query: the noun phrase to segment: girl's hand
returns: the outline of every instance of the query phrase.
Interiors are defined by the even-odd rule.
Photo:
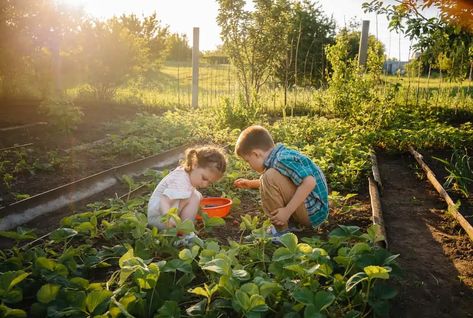
[[[250,180],[242,178],[241,178],[234,181],[234,186],[237,188],[246,189],[250,188]]]

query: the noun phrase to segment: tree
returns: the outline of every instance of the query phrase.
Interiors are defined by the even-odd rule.
[[[115,18],[110,21],[113,24],[117,24],[117,28],[123,27],[129,30],[132,35],[144,41],[145,45],[148,50],[148,64],[150,69],[156,70],[161,65],[168,53],[169,47],[169,26],[161,26],[155,11],[154,13],[149,16],[139,19],[135,14],[127,15],[123,15],[118,18]]]
[[[283,83],[286,88],[293,85],[302,86],[308,86],[319,85],[323,81],[325,65],[325,60],[324,47],[334,42],[335,27],[335,23],[333,19],[326,16],[318,5],[307,0],[293,2],[290,5],[290,24],[287,47],[285,57],[281,62],[277,70],[276,76],[280,83]]]
[[[113,95],[117,87],[136,75],[141,74],[147,69],[150,57],[150,47],[144,38],[138,36],[113,18],[113,19],[103,22],[96,20],[83,25],[81,35],[82,35],[81,62],[85,72],[87,81],[93,88],[97,99],[102,100],[110,99]]]
[[[363,8],[368,11],[386,15],[390,21],[390,28],[404,33],[416,42],[413,46],[413,50],[421,55],[420,59],[429,65],[429,75],[432,64],[440,67],[439,56],[442,60],[442,64],[447,58],[451,64],[448,74],[451,80],[462,80],[473,63],[469,51],[473,46],[473,6],[465,1],[445,0],[425,0],[421,2],[410,0],[396,1],[396,4],[387,4],[380,0],[372,0],[363,4]],[[440,11],[440,17],[428,18],[422,14],[422,9],[434,7]]]
[[[221,37],[223,41],[225,50],[237,70],[238,79],[243,88],[245,101],[248,106],[252,105],[253,97],[257,98],[260,89],[269,79],[285,55],[289,25],[289,3],[285,0],[254,0],[254,11],[248,11],[244,9],[246,4],[246,0],[218,0],[219,6],[219,13],[216,20],[221,28]]]
[[[37,88],[39,82],[43,96],[49,94],[54,79],[58,83],[58,67],[64,55],[69,55],[72,50],[71,39],[75,37],[79,31],[79,26],[85,17],[81,11],[73,10],[49,0],[28,1],[24,0],[2,0],[0,7],[0,56],[0,80],[2,84],[2,94],[7,96],[23,94],[25,89]]]
[[[192,56],[192,49],[189,45],[187,37],[185,34],[181,34],[174,33],[169,36],[168,40],[169,48],[166,59],[172,61],[190,61]]]

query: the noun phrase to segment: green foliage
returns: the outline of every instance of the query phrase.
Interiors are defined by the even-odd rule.
[[[214,119],[216,122],[218,128],[223,129],[227,128],[232,129],[244,129],[252,124],[265,121],[265,115],[262,108],[258,102],[255,102],[250,105],[246,105],[243,96],[240,96],[237,103],[232,104],[228,98],[224,99],[222,103],[211,109],[215,115]]]
[[[192,49],[193,48],[189,47],[187,36],[184,34],[181,35],[176,33],[169,36],[168,40],[169,44],[169,50],[166,59],[170,61],[190,61],[192,56]]]
[[[455,149],[452,154],[450,160],[444,160],[440,158],[435,157],[433,158],[439,161],[445,165],[445,170],[449,173],[444,182],[444,187],[454,189],[452,190],[459,191],[465,198],[469,198],[469,189],[473,182],[473,158],[469,156],[467,150]]]
[[[324,47],[329,44],[333,43],[335,30],[335,23],[333,19],[325,15],[320,6],[308,1],[300,1],[298,2],[289,3],[289,15],[290,13],[287,41],[287,47],[284,58],[280,62],[275,75],[279,84],[283,85],[287,88],[295,86],[320,86],[324,81],[325,67],[324,63],[325,57]]]
[[[465,78],[466,73],[471,64],[471,59],[468,58],[468,53],[473,44],[472,37],[473,29],[471,23],[471,19],[467,18],[464,20],[458,17],[467,16],[471,16],[471,8],[454,5],[453,7],[450,2],[444,0],[417,2],[405,2],[393,4],[387,4],[380,0],[371,0],[362,4],[365,11],[386,15],[390,22],[388,27],[404,33],[414,42],[413,50],[419,53],[422,61],[435,67],[441,71],[446,71],[450,80],[459,81]],[[424,9],[433,6],[440,10],[441,14],[437,17],[427,18],[420,12]]]
[[[58,128],[58,130],[64,133],[69,134],[76,129],[78,124],[81,122],[84,115],[79,106],[75,106],[73,102],[63,99],[47,99],[40,104],[40,111],[46,115],[49,119],[50,123],[54,126]]]
[[[245,10],[246,0],[235,1],[219,0],[219,11],[217,22],[221,28],[221,36],[224,44],[224,48],[230,59],[237,70],[238,79],[243,90],[246,105],[250,106],[253,102],[253,98],[258,97],[260,89],[268,80],[281,60],[286,49],[289,21],[288,7],[289,3],[284,0],[273,1],[267,0],[260,0],[254,1],[254,10],[250,11]]]

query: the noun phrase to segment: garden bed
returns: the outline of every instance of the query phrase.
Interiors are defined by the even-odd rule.
[[[415,176],[424,173],[415,167],[415,161],[410,154],[394,155],[378,154],[380,172],[384,187],[384,191],[382,196],[384,219],[391,253],[400,254],[399,264],[404,274],[398,285],[400,293],[393,305],[393,317],[467,317],[471,312],[471,300],[473,296],[473,246],[471,241],[452,217],[446,213],[447,204],[443,202],[427,180],[420,180]]]

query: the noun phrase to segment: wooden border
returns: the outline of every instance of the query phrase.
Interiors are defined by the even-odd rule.
[[[388,249],[388,243],[382,210],[382,206],[380,196],[380,187],[382,190],[382,186],[380,174],[378,167],[377,160],[374,150],[371,153],[372,166],[372,170],[373,176],[368,176],[369,185],[369,189],[370,199],[372,211],[372,223],[378,225],[378,234],[383,236],[384,240],[377,243],[384,248]]]
[[[453,201],[441,184],[440,184],[432,170],[428,166],[423,160],[423,156],[419,153],[411,146],[409,146],[409,151],[414,157],[426,174],[427,178],[440,195],[446,202],[448,206],[448,210],[458,222],[466,232],[473,242],[473,227],[464,217],[458,210],[458,208]]]

